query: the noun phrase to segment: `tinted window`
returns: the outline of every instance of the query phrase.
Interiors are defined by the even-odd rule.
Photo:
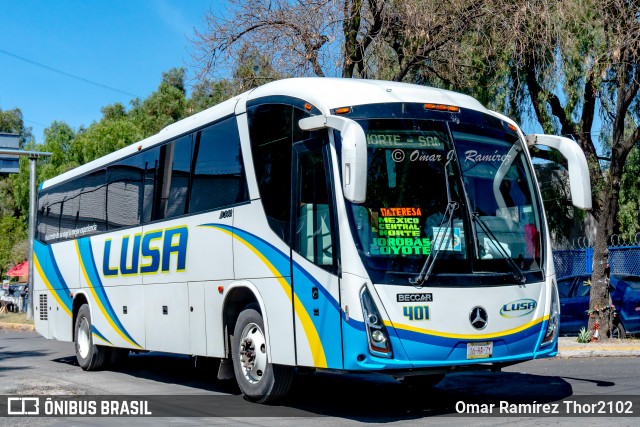
[[[179,216],[185,214],[188,201],[188,193],[190,182],[190,174],[192,155],[192,135],[187,135],[162,147],[162,163],[164,166],[162,174],[162,179],[163,183],[159,203],[159,208],[157,218],[169,218]]]
[[[289,243],[290,225],[291,177],[292,117],[293,107],[289,105],[275,104],[268,104],[254,107],[248,110],[248,115],[252,153],[257,182],[268,223],[274,232],[287,243]]]
[[[566,298],[570,296],[571,287],[575,280],[575,277],[568,277],[570,278],[565,278],[558,280],[557,286],[558,288],[559,297],[562,298]]]
[[[232,205],[248,200],[248,194],[242,160],[238,130],[235,118],[231,118],[212,125],[199,132],[196,137],[194,152],[194,162],[192,188],[189,201],[189,213],[196,213]]]
[[[49,243],[61,240],[80,237],[105,230],[105,198],[106,194],[105,181],[105,170],[100,170],[74,180],[66,182],[41,192],[39,196],[37,222],[37,239],[44,242]]]
[[[155,192],[159,182],[160,156],[160,147],[155,148],[141,153],[140,166],[144,165],[144,184],[141,221],[143,224],[152,220]]]
[[[39,200],[37,236],[40,241],[47,242],[56,241],[59,237],[59,210],[51,206],[51,201],[58,198],[50,191],[46,191],[41,193]]]
[[[294,250],[315,264],[330,271],[335,271],[334,252],[332,237],[331,205],[328,193],[328,184],[325,173],[326,167],[321,144],[317,144],[315,148],[310,151],[299,152],[297,156],[296,199],[294,204],[295,220],[295,229]]]
[[[590,286],[590,280],[587,276],[587,278],[581,278],[578,278],[575,292],[576,296],[581,297],[589,296],[591,287]]]
[[[106,192],[106,171],[103,169],[92,172],[88,175],[78,178],[77,182],[81,189],[79,197],[79,202],[78,227],[86,227],[93,228],[92,232],[100,232],[106,230],[105,216]]]
[[[56,188],[56,195],[60,200],[60,213],[59,230],[61,238],[75,237],[73,235],[78,225],[80,194],[81,190],[76,187],[73,182],[67,182]]]
[[[150,209],[154,190],[158,151],[156,149],[143,152],[108,166],[107,171],[108,184],[107,189],[107,221],[109,229],[138,225],[151,215]]]

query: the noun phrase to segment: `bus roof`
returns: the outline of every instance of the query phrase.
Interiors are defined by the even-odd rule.
[[[157,134],[123,148],[44,182],[40,188],[44,189],[73,177],[83,174],[133,154],[138,151],[157,145],[224,117],[246,112],[246,103],[260,98],[278,96],[288,96],[301,99],[312,104],[324,114],[329,114],[332,109],[356,105],[405,102],[414,103],[431,103],[452,105],[492,114],[475,99],[469,96],[451,91],[424,86],[396,82],[373,80],[330,78],[293,78],[271,82],[237,96],[168,126]]]

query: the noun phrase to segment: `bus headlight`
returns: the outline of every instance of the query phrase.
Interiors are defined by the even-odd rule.
[[[360,297],[363,310],[363,316],[365,320],[365,328],[367,332],[370,353],[375,356],[390,358],[392,357],[391,345],[388,334],[378,310],[365,285],[360,292]]]
[[[552,343],[558,334],[559,330],[559,317],[560,319],[559,300],[557,287],[554,280],[552,287],[551,307],[549,320],[547,330],[541,346],[544,346]]]

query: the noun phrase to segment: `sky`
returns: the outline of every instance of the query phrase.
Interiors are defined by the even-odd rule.
[[[211,9],[218,10],[223,2],[218,0],[75,0],[0,0],[0,110],[21,108],[26,126],[31,127],[37,143],[43,143],[43,130],[56,120],[65,122],[77,130],[81,126],[88,127],[92,122],[101,120],[101,107],[119,102],[127,106],[135,96],[144,99],[157,89],[163,73],[175,67],[187,67],[188,80],[192,77],[190,51],[194,28],[203,29],[205,13]],[[82,80],[82,78],[117,90],[111,90]],[[80,78],[73,78],[61,73],[68,73]]]

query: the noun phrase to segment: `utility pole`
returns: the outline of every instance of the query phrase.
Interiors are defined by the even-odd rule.
[[[33,318],[34,310],[34,264],[33,260],[36,216],[37,208],[36,168],[36,163],[39,158],[51,157],[52,153],[44,152],[18,150],[12,149],[0,148],[0,155],[6,155],[25,156],[29,158],[30,164],[30,184],[28,236],[29,242],[29,246],[28,263],[29,267],[28,286],[28,294],[27,319]]]

